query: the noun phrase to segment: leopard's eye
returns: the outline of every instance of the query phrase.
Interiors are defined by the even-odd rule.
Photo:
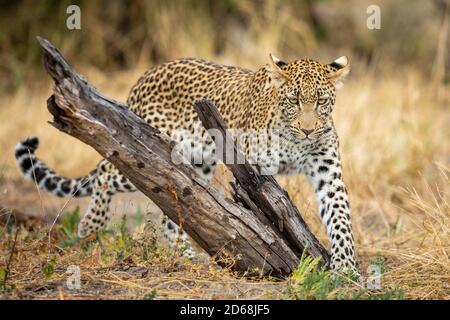
[[[318,105],[323,105],[327,103],[328,98],[319,98],[318,101]]]
[[[290,103],[294,105],[297,105],[298,103],[298,98],[293,96],[292,97],[288,97],[289,104]]]

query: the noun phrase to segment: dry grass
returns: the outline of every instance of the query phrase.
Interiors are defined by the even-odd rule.
[[[92,238],[75,244],[65,245],[74,230],[67,233],[59,225],[52,234],[51,244],[49,245],[46,226],[37,224],[34,231],[20,229],[13,259],[13,265],[0,297],[11,299],[153,299],[210,299],[275,298],[280,297],[284,286],[278,282],[269,279],[251,278],[234,275],[228,270],[219,268],[215,263],[204,258],[197,263],[192,263],[166,247],[154,243],[158,235],[154,228],[135,230],[133,238],[120,227],[121,223],[116,221],[108,232],[99,235],[97,239]],[[70,266],[80,267],[81,281],[79,290],[69,290],[67,284]],[[2,234],[3,241],[0,246],[0,253],[8,257],[14,242],[16,228],[12,227],[11,234]]]
[[[374,67],[363,73],[356,73],[339,93],[335,114],[335,122],[341,137],[341,147],[346,180],[350,192],[353,222],[358,252],[364,272],[370,261],[381,255],[385,260],[386,272],[381,281],[385,289],[403,288],[408,299],[450,299],[450,220],[450,192],[449,175],[450,147],[448,105],[450,100],[447,88],[438,98],[436,86],[428,82],[413,70],[403,70],[396,73],[376,72]],[[157,298],[282,298],[288,283],[265,279],[251,279],[239,277],[226,270],[219,271],[211,262],[192,264],[183,261],[173,262],[170,254],[157,254],[153,260],[145,261],[133,254],[131,260],[124,261],[110,256],[114,249],[105,249],[97,242],[86,250],[81,250],[80,245],[62,250],[53,245],[47,249],[44,224],[40,231],[28,234],[25,230],[20,234],[8,282],[17,288],[8,293],[8,297],[95,298],[141,298],[156,289]],[[23,87],[15,96],[0,97],[0,151],[0,203],[20,207],[20,197],[31,197],[36,203],[40,199],[31,184],[26,190],[14,163],[13,148],[17,141],[30,134],[37,134],[43,143],[37,154],[60,173],[72,177],[85,174],[94,166],[100,155],[73,138],[58,132],[46,123],[50,118],[44,104],[51,91],[50,82],[42,81],[32,88]],[[106,74],[81,66],[75,67],[104,93],[120,100],[125,100],[128,90],[146,66],[124,73]],[[293,198],[313,230],[323,242],[327,243],[323,228],[316,214],[314,196],[303,178],[280,177],[280,181]],[[76,293],[65,290],[66,268],[73,263],[81,267],[83,283],[88,289]],[[5,268],[15,232],[1,235],[0,256],[0,268]],[[43,269],[53,255],[57,257],[54,272],[46,279]],[[25,189],[27,194],[16,194]]]

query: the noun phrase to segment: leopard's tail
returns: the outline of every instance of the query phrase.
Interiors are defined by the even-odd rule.
[[[74,179],[61,177],[35,156],[35,152],[39,144],[39,139],[36,137],[29,137],[16,145],[15,152],[16,161],[25,177],[35,182],[39,189],[44,190],[54,195],[61,197],[82,197],[91,195],[93,182],[96,174],[96,169],[86,176]]]

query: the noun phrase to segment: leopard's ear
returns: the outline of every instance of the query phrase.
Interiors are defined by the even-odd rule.
[[[328,69],[328,77],[334,84],[337,89],[343,86],[343,81],[350,71],[350,64],[348,59],[347,56],[341,56],[335,60],[331,63],[327,65]]]
[[[286,74],[281,68],[287,64],[283,61],[274,56],[274,55],[270,54],[270,61],[269,70],[272,75],[272,79],[273,79],[275,85],[279,86],[280,85],[287,79],[287,75]]]

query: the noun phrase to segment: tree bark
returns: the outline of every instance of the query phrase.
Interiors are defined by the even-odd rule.
[[[234,185],[234,198],[241,202],[233,202],[198,176],[190,165],[180,164],[182,156],[173,151],[174,142],[165,134],[147,124],[144,120],[129,110],[126,105],[103,96],[81,76],[74,72],[57,49],[45,39],[37,37],[44,50],[44,66],[55,82],[54,93],[47,101],[48,109],[54,118],[51,124],[58,129],[90,145],[115,166],[141,191],[155,203],[168,216],[179,225],[210,255],[220,257],[219,261],[233,261],[232,268],[240,272],[258,269],[261,275],[286,276],[296,268],[304,251],[314,257],[321,257],[322,264],[327,265],[329,260],[328,253],[309,230],[286,193],[271,176],[262,176],[249,164],[229,165],[237,181]],[[206,128],[216,128],[227,134],[223,120],[217,110],[210,102],[197,103],[195,107]],[[237,152],[232,140],[228,138],[227,142]]]

